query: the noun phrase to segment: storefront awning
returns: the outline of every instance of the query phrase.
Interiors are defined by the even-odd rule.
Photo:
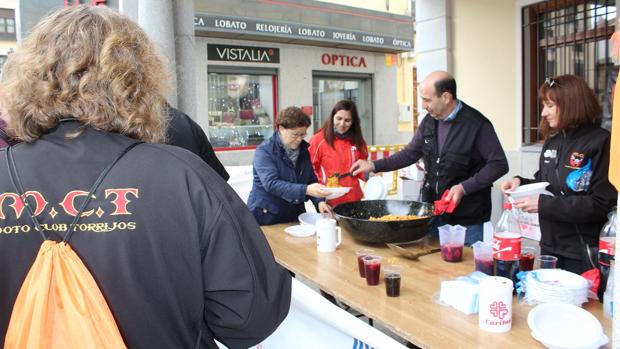
[[[197,36],[205,36],[246,40],[251,40],[277,42],[292,44],[312,45],[326,47],[333,47],[392,53],[413,51],[413,37],[407,38],[346,29],[262,19],[208,14],[195,14],[194,23]]]

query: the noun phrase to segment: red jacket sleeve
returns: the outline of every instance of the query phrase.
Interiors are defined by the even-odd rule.
[[[312,167],[317,178],[319,183],[325,184],[325,180],[323,177],[321,169],[322,155],[321,147],[324,142],[324,138],[321,131],[312,137],[310,141],[310,145],[308,149],[309,150],[312,166]]]

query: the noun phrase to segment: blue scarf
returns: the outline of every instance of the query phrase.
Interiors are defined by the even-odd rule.
[[[349,130],[347,132],[343,133],[338,132],[338,131],[336,127],[333,127],[333,132],[335,136],[336,137],[340,139],[344,139],[352,137],[352,128],[349,128]]]
[[[292,149],[282,144],[285,151],[286,156],[290,159],[295,166],[299,157],[300,152],[300,148],[294,149]]]

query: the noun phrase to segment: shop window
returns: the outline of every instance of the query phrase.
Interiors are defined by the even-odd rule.
[[[209,119],[209,139],[213,146],[218,150],[252,149],[273,134],[274,126],[274,117],[277,108],[275,97],[276,75],[258,75],[215,73],[210,73],[208,77]]]
[[[330,115],[333,107],[339,100],[347,99],[353,101],[356,105],[360,119],[360,124],[363,136],[367,144],[373,144],[374,138],[372,112],[372,79],[369,75],[361,74],[350,74],[330,72],[315,72],[313,75],[313,126],[315,133],[319,129]]]
[[[15,21],[12,19],[6,19],[6,32],[9,33],[15,33]]]
[[[615,0],[586,1],[582,0],[551,0],[524,7],[522,11],[523,27],[523,57],[524,61],[523,82],[523,143],[528,145],[544,141],[538,130],[542,107],[537,98],[538,87],[544,82],[545,78],[565,74],[572,74],[582,76],[595,92],[604,109],[604,126],[611,123],[611,100],[610,95],[617,73],[611,60],[609,39],[615,28],[616,13]]]
[[[12,9],[0,8],[0,40],[16,40],[16,32],[14,10]]]

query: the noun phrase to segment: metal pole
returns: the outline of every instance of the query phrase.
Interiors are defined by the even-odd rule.
[[[166,97],[170,105],[177,106],[177,99],[176,62],[174,35],[174,22],[172,0],[139,0],[138,19],[138,23],[146,32],[155,44],[158,51],[166,60],[166,64],[169,76],[169,91]]]
[[[174,15],[174,24],[176,55],[176,76],[177,86],[178,108],[193,118],[197,117],[196,94],[196,63],[194,21],[194,2],[185,0],[172,0]]]

